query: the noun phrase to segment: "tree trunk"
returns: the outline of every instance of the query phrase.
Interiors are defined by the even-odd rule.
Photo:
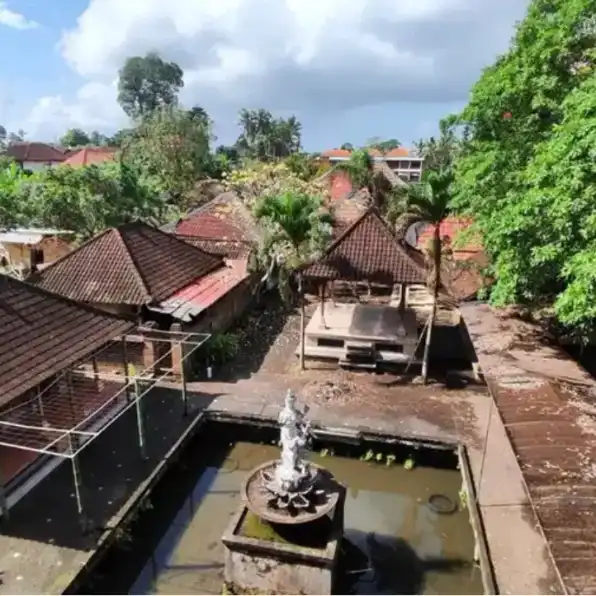
[[[430,349],[432,338],[432,333],[436,318],[439,288],[440,282],[441,253],[440,222],[434,225],[433,236],[433,275],[431,291],[432,291],[432,303],[431,312],[428,324],[423,356],[422,371],[422,379],[426,385],[428,378],[428,373]]]
[[[298,275],[298,281],[299,289],[298,289],[300,304],[300,369],[305,371],[305,344],[304,346],[305,338],[305,308],[304,289],[303,284],[302,275],[300,272]]]

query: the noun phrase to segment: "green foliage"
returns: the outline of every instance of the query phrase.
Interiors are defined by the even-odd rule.
[[[119,72],[118,93],[118,101],[126,114],[136,120],[150,114],[155,110],[164,106],[173,106],[177,104],[177,94],[184,84],[182,70],[176,63],[163,61],[156,53],[150,53],[143,57],[129,57]]]
[[[82,168],[73,168],[66,166],[45,170],[24,179],[18,185],[14,195],[19,203],[22,223],[37,224],[41,226],[74,231],[83,241],[107,227],[116,226],[133,219],[164,219],[167,209],[155,192],[142,183],[138,173],[126,165],[117,162]],[[23,206],[27,206],[27,212],[23,213]]]
[[[65,147],[78,147],[87,145],[91,144],[91,140],[89,136],[86,132],[80,129],[76,128],[72,128],[67,131],[60,140],[60,144]]]
[[[306,153],[299,152],[289,155],[284,161],[285,165],[298,177],[307,182],[313,180],[319,174],[320,166],[319,162],[312,158],[312,156]]]
[[[240,343],[238,337],[232,333],[216,333],[206,343],[204,347],[204,351],[211,363],[217,366],[227,363],[234,359],[237,355],[240,349]]]
[[[462,148],[463,140],[457,132],[457,116],[449,116],[439,122],[440,132],[439,138],[432,137],[418,141],[416,147],[420,156],[424,161],[424,171],[438,171],[452,168],[454,166]]]
[[[284,301],[289,303],[292,297],[290,282],[293,272],[301,265],[319,256],[320,252],[330,241],[332,229],[332,217],[326,210],[320,197],[296,192],[286,192],[279,195],[266,195],[256,205],[254,211],[256,217],[264,224],[265,232],[264,242],[260,248],[259,260],[263,268],[275,273],[281,296]]]
[[[210,130],[204,120],[195,117],[193,113],[176,107],[165,106],[154,110],[141,120],[137,128],[124,145],[122,152],[122,159],[135,165],[138,170],[143,172],[150,184],[160,192],[166,194],[179,209],[184,210],[189,206],[184,204],[184,195],[193,189],[197,180],[205,177],[214,163],[209,152]]]
[[[301,142],[301,125],[294,116],[285,119],[281,118],[275,119],[269,111],[263,109],[252,110],[242,109],[239,115],[239,124],[243,130],[236,143],[236,147],[241,156],[246,159],[255,159],[265,161],[286,157],[300,150]]]
[[[0,160],[0,229],[15,227],[21,225],[26,224],[29,217],[34,213],[31,203],[26,200],[26,188],[25,184],[29,178],[16,163],[5,160]]]
[[[595,130],[594,34],[582,30],[582,25],[593,12],[595,4],[590,0],[545,1],[534,0],[518,29],[509,51],[488,68],[473,88],[470,101],[460,117],[467,137],[462,155],[456,167],[457,208],[473,217],[491,259],[495,283],[490,297],[494,303],[552,304],[561,322],[576,329],[585,337],[596,319],[596,277],[592,272],[596,246],[594,234]]]
[[[366,148],[371,149],[375,149],[379,151],[384,154],[394,149],[398,148],[402,145],[398,140],[394,138],[383,140],[379,137],[374,137],[368,140],[366,144]]]

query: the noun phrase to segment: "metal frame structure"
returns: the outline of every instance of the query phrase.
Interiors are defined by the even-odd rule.
[[[150,333],[152,341],[170,342],[170,348],[153,362],[152,369],[143,369],[138,375],[130,375],[126,349],[127,335],[121,336],[123,351],[124,379],[112,374],[102,373],[95,369],[96,357],[105,350],[106,346],[82,359],[77,363],[60,372],[54,380],[34,397],[0,413],[0,446],[17,449],[44,455],[60,457],[71,461],[77,509],[82,526],[85,527],[84,510],[81,495],[82,486],[78,458],[81,452],[130,409],[134,407],[136,411],[138,438],[141,458],[146,459],[146,443],[141,400],[162,381],[172,374],[168,371],[157,377],[152,370],[178,347],[185,346],[180,359],[181,367],[181,394],[183,405],[183,416],[188,415],[188,401],[184,361],[210,338],[212,334],[151,329]],[[85,377],[123,384],[118,390],[81,420],[70,426],[66,424],[54,427],[46,423],[46,416],[52,411],[61,415],[73,406],[73,389],[70,383],[67,391],[70,395],[65,399],[60,395],[53,399],[54,403],[45,404],[43,399],[56,385],[65,379],[69,382],[74,371]],[[5,519],[10,515],[4,483],[0,477],[0,511]],[[38,425],[14,421],[28,414],[41,421]],[[90,358],[94,363],[94,371],[90,373],[80,369]],[[129,337],[148,336],[142,332]],[[71,419],[74,423],[74,410],[70,409]],[[116,409],[117,403],[122,403],[122,407]],[[124,396],[124,402],[118,402]]]

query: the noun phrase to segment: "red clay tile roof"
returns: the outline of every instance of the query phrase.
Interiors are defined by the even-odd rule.
[[[6,151],[7,155],[17,161],[22,162],[28,161],[31,162],[40,162],[44,163],[51,162],[62,162],[67,158],[64,152],[48,144],[37,142],[22,142],[9,145]]]
[[[194,236],[175,235],[180,239],[188,243],[209,253],[223,257],[227,259],[243,259],[247,258],[252,250],[252,246],[248,243],[243,241],[234,241],[209,238],[205,238]]]
[[[131,329],[134,325],[131,321],[82,305],[29,284],[0,274],[0,383],[0,405],[5,404],[77,361],[88,356],[111,340]]]
[[[404,147],[399,147],[388,151],[385,155],[385,157],[393,158],[398,157],[407,157],[411,155],[411,151]]]
[[[472,223],[471,220],[460,218],[450,216],[444,219],[440,226],[440,232],[441,238],[447,237],[451,242],[455,241],[459,233],[467,228]],[[471,240],[463,246],[453,246],[454,253],[461,252],[477,252],[482,250],[482,246],[478,238]],[[418,237],[417,246],[420,248],[425,248],[428,242],[432,237],[432,226],[428,225],[424,229]]]
[[[208,253],[156,228],[140,222],[135,222],[106,230],[70,253],[54,262],[36,276],[35,282],[41,287],[78,301],[95,303],[141,305],[162,301],[192,282],[222,265],[222,259]]]
[[[64,162],[65,165],[69,165],[73,167],[90,165],[95,164],[99,164],[114,160],[117,149],[108,147],[86,147],[71,153]]]
[[[321,156],[329,158],[346,157],[346,158],[350,157],[352,151],[340,149],[330,149],[332,150],[327,150],[322,153]]]
[[[305,268],[302,273],[307,277],[322,280],[366,281],[388,285],[399,283],[426,284],[427,270],[411,257],[407,248],[400,243],[375,209],[369,209],[336,239],[327,249],[321,259]]]
[[[231,192],[226,192],[191,212],[177,223],[174,230],[177,235],[196,236],[206,239],[228,240],[254,242],[259,241],[260,233],[252,215],[235,193]]]

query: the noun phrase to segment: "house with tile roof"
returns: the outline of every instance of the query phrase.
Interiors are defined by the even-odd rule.
[[[81,401],[81,387],[73,391],[70,377],[65,372],[130,331],[135,322],[125,317],[113,315],[49,292],[41,288],[5,275],[0,275],[0,399],[0,444],[0,470],[3,484],[15,478],[39,458],[33,449],[18,449],[6,446],[20,441],[25,445],[42,447],[60,436],[41,430],[46,427],[70,427],[82,420],[92,408],[98,408],[111,392],[93,379],[83,380],[85,401]],[[67,411],[57,405],[65,402],[71,404]],[[23,426],[30,428],[24,433]]]
[[[164,226],[163,230],[174,234],[181,239],[208,252],[232,259],[247,258],[252,250],[258,243],[261,237],[261,233],[253,215],[234,192],[224,192],[198,208],[191,211],[178,221]]]
[[[38,142],[18,142],[9,144],[6,150],[6,155],[11,158],[24,170],[32,172],[40,171],[50,167],[54,167],[63,163],[67,159],[67,154],[64,150],[49,144]]]
[[[142,326],[160,330],[170,330],[174,324],[193,332],[215,332],[224,330],[247,308],[252,298],[251,276],[245,259],[226,260],[220,255],[208,252],[171,234],[142,222],[131,222],[102,232],[30,279],[39,287],[106,311],[134,317]],[[143,367],[150,368],[152,363],[144,356]]]
[[[117,148],[109,147],[83,147],[70,153],[63,163],[72,167],[82,167],[92,165],[97,165],[115,160],[115,157],[118,150]]]

